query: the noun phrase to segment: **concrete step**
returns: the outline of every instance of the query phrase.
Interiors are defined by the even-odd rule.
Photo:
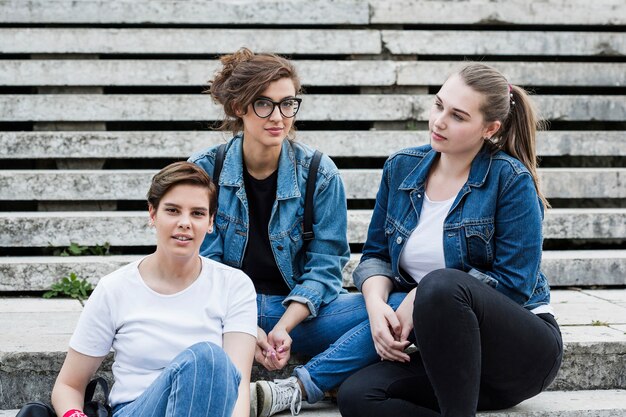
[[[579,2],[549,1],[529,3],[524,1],[487,1],[457,2],[421,0],[407,1],[371,0],[367,1],[347,0],[338,1],[326,0],[292,0],[260,3],[252,0],[234,2],[225,0],[208,2],[200,1],[186,1],[176,5],[167,0],[110,1],[32,0],[11,0],[2,2],[0,22],[35,24],[47,23],[140,24],[252,24],[263,25],[276,22],[293,25],[380,24],[452,24],[573,25],[625,24],[626,20],[617,1],[602,1],[594,5],[593,13],[589,13]]]
[[[198,150],[227,141],[233,135],[221,132],[195,131],[114,131],[106,132],[84,131],[69,132],[55,131],[44,132],[0,132],[0,159],[80,158],[185,158]],[[400,149],[429,143],[429,131],[373,131],[299,131],[296,136],[296,140],[310,145],[333,157],[372,157],[385,158]],[[547,131],[538,133],[537,142],[537,153],[541,156],[626,156],[626,131]]]
[[[390,53],[397,55],[408,54],[431,55],[489,56],[504,55],[539,56],[594,56],[603,55],[622,56],[626,54],[626,34],[617,32],[580,32],[570,31],[556,32],[534,31],[494,31],[484,30],[454,31],[412,30],[381,30],[382,42]]]
[[[626,414],[626,390],[588,390],[586,391],[547,391],[512,408],[505,410],[485,412],[479,412],[477,416],[502,417],[622,417]],[[300,415],[306,417],[340,417],[339,410],[335,404],[326,401],[313,405],[304,404]],[[0,417],[14,417],[18,410],[0,410]],[[277,414],[277,416],[291,416],[287,411]]]
[[[96,285],[100,278],[126,264],[138,259],[141,255],[114,255],[105,256],[54,257],[50,256],[30,257],[0,257],[0,291],[23,292],[48,290],[53,283],[72,272]],[[626,250],[573,250],[571,251],[543,251],[542,270],[547,276],[551,286],[555,287],[574,286],[626,286]],[[343,272],[343,287],[353,288],[352,272],[358,264],[361,255],[357,253],[352,255]]]
[[[232,53],[243,45],[255,51],[268,51],[281,54],[315,55],[358,54],[380,54],[382,50],[381,36],[380,31],[356,29],[342,30],[334,29],[243,29],[237,27],[224,29],[182,28],[130,28],[117,29],[109,28],[0,28],[0,52],[10,54],[199,54],[203,55]],[[604,37],[611,43],[611,36],[603,37],[595,33],[591,36],[597,40]],[[575,44],[567,44],[574,49]]]
[[[111,246],[154,246],[154,230],[149,227],[147,212],[122,211],[92,212],[0,212],[0,247],[48,247],[69,246],[71,241],[84,245],[100,245],[107,241]],[[543,224],[544,239],[626,239],[626,209],[551,209],[546,212]],[[348,210],[348,242],[353,243],[364,243],[372,212],[371,210]]]
[[[584,56],[607,55],[618,56],[626,54],[626,34],[618,32],[556,31],[433,30],[401,30],[345,29],[251,29],[229,28],[223,29],[177,28],[0,28],[0,52],[10,54],[216,54],[229,53],[244,45],[255,51],[271,51],[276,53],[304,55],[311,54],[323,55],[346,54],[352,55],[369,54],[382,54],[383,46],[393,54],[484,56],[511,55],[534,56]]]
[[[370,20],[372,24],[430,24],[434,22],[450,24],[472,24],[481,25],[485,24],[538,25],[576,25],[597,24],[601,25],[624,24],[626,20],[624,13],[618,0],[601,1],[594,4],[593,12],[584,9],[585,0],[570,1],[558,0],[531,2],[521,0],[511,1],[504,0],[459,2],[453,1],[430,1],[426,0],[408,1],[369,0],[372,10]]]
[[[44,94],[22,95],[7,94],[0,96],[0,121],[67,122],[148,121],[195,121],[218,120],[222,118],[222,109],[207,97],[199,94],[188,95],[180,94],[129,95],[113,94]],[[325,95],[308,95],[304,98],[302,109],[298,114],[298,120],[305,121],[427,121],[434,99],[433,95],[371,94],[353,94],[339,95],[329,94]],[[545,95],[535,97],[536,106],[542,110],[542,116],[548,120],[571,121],[622,121],[626,119],[626,95]]]
[[[0,22],[34,24],[40,23],[141,24],[220,24],[244,25],[248,24],[263,25],[335,25],[340,24],[361,25],[369,23],[369,2],[358,0],[343,0],[338,2],[330,0],[286,0],[267,2],[260,2],[252,0],[240,0],[184,1],[176,4],[169,0],[97,1],[48,0],[10,0],[0,3]]]
[[[158,170],[124,170],[0,170],[0,200],[8,201],[17,200],[53,200],[57,201],[86,200],[145,200],[145,192],[149,187],[151,179]],[[539,170],[542,189],[547,198],[626,198],[626,168],[553,168]],[[375,199],[382,172],[378,169],[340,169],[348,199]],[[56,183],[56,187],[49,186]]]
[[[17,86],[196,86],[205,84],[209,76],[220,67],[218,61],[196,60],[104,60],[90,59],[45,60],[26,59],[3,61],[3,70],[0,74],[0,85]],[[459,62],[418,61],[410,62],[379,60],[366,61],[310,60],[295,60],[295,64],[305,86],[418,86],[441,85],[444,76],[460,66]],[[511,83],[528,86],[623,86],[626,82],[626,63],[608,63],[528,62],[486,62],[503,72]]]
[[[0,382],[3,388],[0,392],[0,409],[15,408],[32,399],[47,398],[57,372],[62,363],[70,336],[81,311],[78,301],[59,299],[48,300],[27,298],[0,298],[0,332],[4,335],[0,341]],[[560,391],[606,389],[626,389],[626,290],[588,290],[578,291],[554,290],[552,302],[564,337],[565,353],[562,369],[550,389]],[[269,378],[268,373],[255,366],[254,378]],[[295,358],[281,376],[286,374],[303,359]],[[101,373],[109,376],[110,358],[103,367]]]

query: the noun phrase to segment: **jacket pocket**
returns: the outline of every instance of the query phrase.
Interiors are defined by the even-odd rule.
[[[464,225],[468,257],[471,266],[484,268],[492,265],[494,258],[494,250],[493,237],[495,228],[493,222],[487,222],[479,224]]]

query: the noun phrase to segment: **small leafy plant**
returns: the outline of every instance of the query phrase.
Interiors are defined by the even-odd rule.
[[[591,326],[607,326],[610,325],[606,322],[605,322],[598,320],[592,320]]]
[[[63,296],[73,298],[79,301],[82,306],[84,306],[84,300],[86,300],[93,289],[92,285],[85,279],[79,279],[76,274],[73,272],[67,276],[63,277],[51,286],[51,290],[43,294],[43,297],[47,299],[52,297]]]

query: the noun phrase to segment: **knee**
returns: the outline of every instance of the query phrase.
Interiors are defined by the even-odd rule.
[[[228,379],[235,377],[239,380],[239,372],[223,349],[214,343],[208,342],[199,342],[189,347],[179,355],[178,363],[183,367],[187,365],[199,371],[203,374],[210,374],[223,376]]]
[[[358,405],[362,402],[360,398],[358,398],[359,394],[359,390],[355,389],[355,384],[351,384],[351,379],[347,379],[341,386],[338,393],[337,401],[341,416],[346,417],[353,417],[359,416],[359,412]]]
[[[445,268],[433,271],[429,273],[422,279],[417,287],[414,305],[415,310],[426,309],[430,308],[431,306],[439,309],[449,304],[459,300],[459,294],[463,295],[463,283],[467,278],[467,274],[458,270]]]
[[[360,379],[353,376],[347,379],[341,386],[338,393],[337,401],[341,416],[346,417],[361,417],[369,414],[366,411],[368,407],[367,395],[365,393]]]

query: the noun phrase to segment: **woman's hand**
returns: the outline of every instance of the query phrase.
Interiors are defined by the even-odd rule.
[[[393,288],[393,285],[388,277],[380,275],[376,275],[368,278],[363,284],[361,289],[365,299],[369,318],[372,336],[377,353],[383,359],[405,362],[410,360],[408,355],[403,350],[408,346],[409,342],[401,340],[402,329],[402,325],[396,314],[393,310],[387,303],[388,297]]]
[[[277,326],[268,334],[268,343],[273,347],[273,351],[270,354],[266,355],[266,361],[272,367],[270,368],[265,364],[265,368],[274,370],[283,368],[287,363],[290,357],[290,352],[292,340],[286,328]]]
[[[412,289],[406,296],[400,305],[396,310],[396,315],[400,324],[399,341],[403,342],[408,340],[409,335],[413,329],[413,316],[414,304],[416,289]]]
[[[268,367],[266,359],[269,354],[275,353],[273,348],[271,344],[269,344],[267,335],[263,329],[257,326],[257,338],[254,357],[255,357],[255,360],[269,370],[273,370],[276,369],[272,367]]]
[[[403,350],[409,345],[409,342],[401,339],[402,325],[399,319],[393,309],[381,299],[370,301],[367,306],[372,336],[377,353],[383,359],[392,361],[407,362],[411,359]]]

